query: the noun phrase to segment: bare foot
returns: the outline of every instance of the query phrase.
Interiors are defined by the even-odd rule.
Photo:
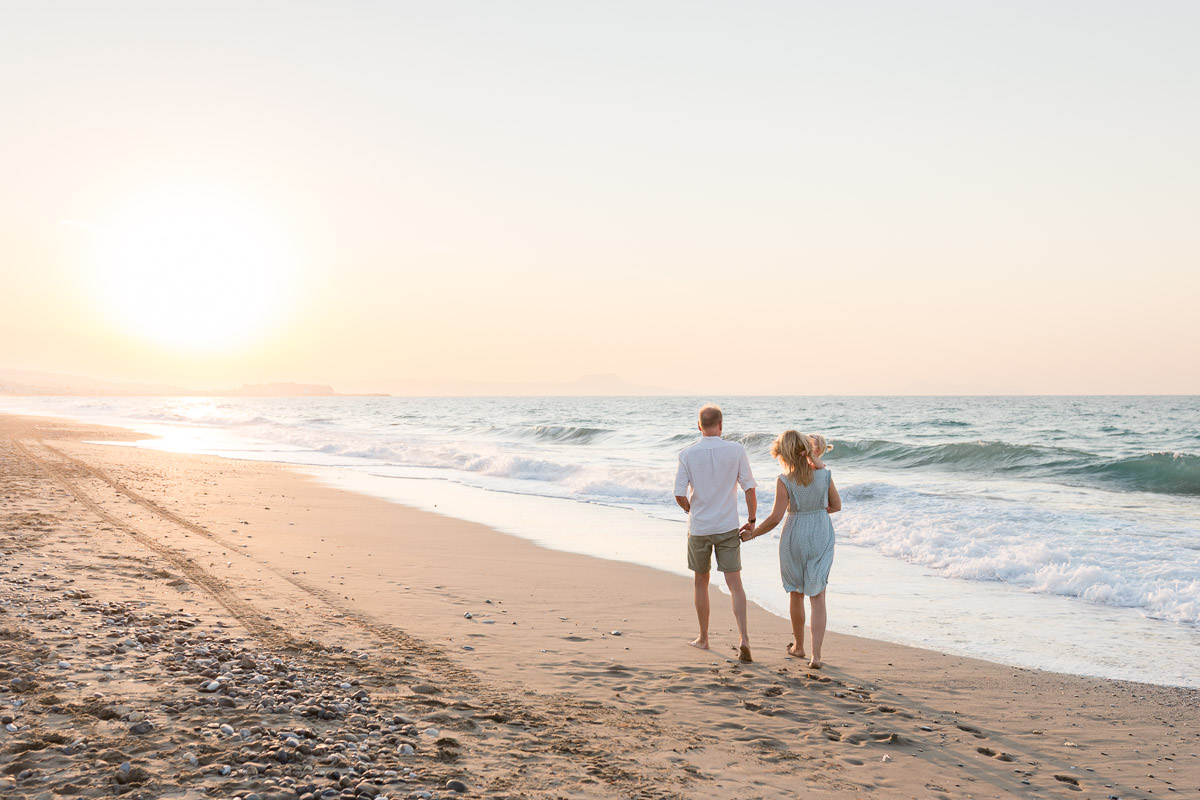
[[[798,648],[794,642],[788,645],[786,651],[789,656],[796,658],[805,658],[806,656],[802,648]]]
[[[698,637],[698,638],[688,642],[688,645],[698,649],[707,650],[709,649],[709,645],[707,639]]]
[[[749,646],[744,644],[738,646],[739,661],[746,663],[752,663],[753,660],[751,654]]]
[[[815,658],[809,662],[808,666],[812,669],[820,669],[822,666],[822,662]]]

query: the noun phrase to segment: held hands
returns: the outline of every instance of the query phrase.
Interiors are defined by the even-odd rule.
[[[739,530],[739,537],[741,541],[746,542],[756,537],[755,536],[754,532],[755,528],[755,523],[747,521]]]

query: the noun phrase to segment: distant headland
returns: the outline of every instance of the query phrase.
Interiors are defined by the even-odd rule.
[[[60,396],[64,395],[113,396],[195,396],[292,397],[359,396],[340,393],[329,385],[288,382],[276,382],[256,384],[245,384],[236,388],[203,390],[163,384],[145,384],[107,381],[81,376],[29,371],[0,369],[0,395],[19,396]]]

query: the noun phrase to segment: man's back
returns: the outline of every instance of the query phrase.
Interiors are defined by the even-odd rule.
[[[675,489],[675,496],[688,496],[690,501],[689,534],[703,536],[731,531],[738,527],[736,490],[739,485],[745,490],[755,488],[745,448],[739,443],[727,441],[718,436],[705,436],[680,452]]]

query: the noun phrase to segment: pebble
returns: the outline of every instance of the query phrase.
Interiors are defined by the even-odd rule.
[[[86,702],[102,720],[120,720],[132,735],[152,734],[140,748],[159,746],[172,737],[180,724],[203,732],[203,758],[186,744],[156,763],[155,774],[130,762],[134,750],[106,748],[84,740],[45,749],[45,753],[78,758],[74,768],[84,775],[90,770],[131,798],[149,795],[131,789],[163,778],[169,770],[184,782],[205,781],[212,796],[256,800],[385,800],[410,796],[424,800],[469,792],[466,782],[412,768],[437,755],[417,751],[416,742],[432,742],[442,735],[439,726],[422,729],[415,716],[404,716],[403,698],[388,697],[376,708],[360,670],[368,653],[331,648],[341,659],[305,653],[283,657],[262,649],[262,643],[238,636],[234,625],[137,602],[103,602],[86,595],[70,600],[71,614],[81,618],[77,627],[45,626],[31,637],[29,652],[18,663],[3,665],[9,675],[0,686],[0,724],[16,744],[38,728],[18,723],[17,713],[44,713],[46,703]],[[59,650],[58,658],[32,655],[56,651],[34,647],[40,634],[59,638],[88,630],[82,617],[95,615],[97,660],[80,650]],[[97,692],[117,673],[137,681],[150,680],[162,687],[162,697],[150,701],[138,694]],[[18,607],[6,596],[0,603],[27,626],[37,619],[62,620],[55,608]],[[0,776],[0,793],[12,786],[47,780],[41,768]],[[66,681],[74,664],[103,673],[95,683]],[[409,688],[416,695],[443,695],[445,690],[435,683],[416,683]],[[225,708],[238,707],[251,723],[240,730]],[[466,618],[491,623],[468,611]],[[53,690],[62,700],[45,701]]]
[[[622,632],[619,630],[614,630],[610,632],[611,635],[616,636],[621,636]]]

